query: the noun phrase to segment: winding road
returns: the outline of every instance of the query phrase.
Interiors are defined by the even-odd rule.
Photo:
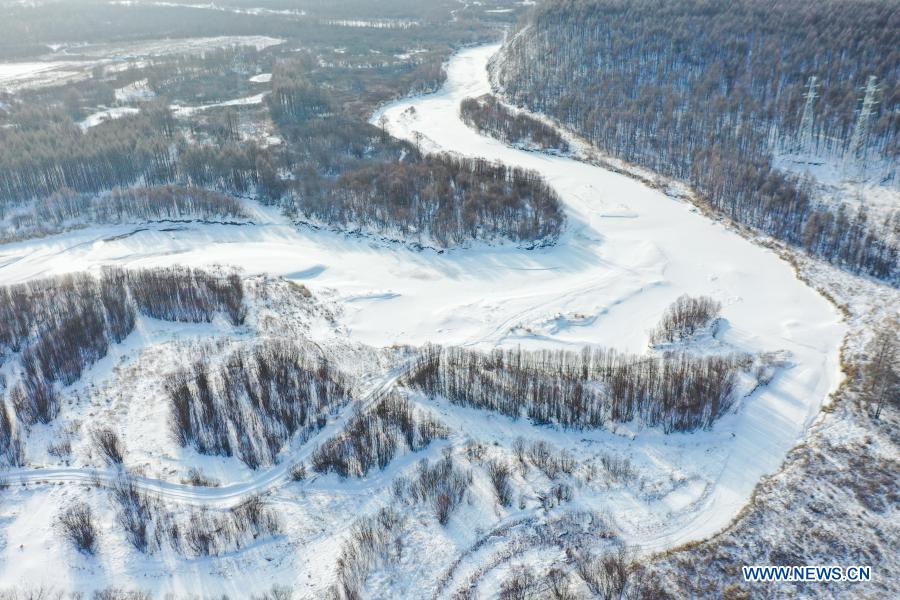
[[[278,464],[262,468],[246,481],[217,487],[202,487],[131,474],[113,468],[105,469],[74,468],[64,467],[35,469],[31,468],[14,469],[3,472],[0,481],[2,485],[73,484],[102,485],[111,487],[125,474],[138,489],[152,493],[161,498],[189,504],[211,506],[222,508],[232,507],[246,500],[251,495],[264,493],[289,483],[291,467],[303,461],[308,461],[312,453],[321,443],[343,430],[348,420],[358,411],[364,411],[382,398],[411,367],[413,359],[409,359],[391,370],[372,385],[364,395],[343,409],[340,414],[298,448],[282,458]]]

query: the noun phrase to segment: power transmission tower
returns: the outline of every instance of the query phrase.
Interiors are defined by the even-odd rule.
[[[866,153],[863,146],[868,136],[869,121],[874,112],[874,108],[878,102],[876,98],[879,89],[876,76],[869,76],[867,84],[865,88],[865,93],[856,123],[845,158],[845,165],[849,167],[856,165],[863,169],[865,166]],[[861,163],[856,162],[858,158],[861,158]],[[862,149],[862,157],[859,156]]]
[[[798,153],[813,155],[813,142],[814,103],[819,94],[816,93],[817,83],[817,77],[814,75],[809,77],[807,92],[804,94],[805,102],[800,123],[798,139]]]

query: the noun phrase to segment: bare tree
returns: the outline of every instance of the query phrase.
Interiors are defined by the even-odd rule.
[[[498,502],[503,506],[509,506],[512,502],[512,488],[510,482],[511,469],[505,461],[497,460],[492,460],[487,463],[487,467],[488,474],[495,491]]]
[[[67,507],[59,514],[58,523],[64,537],[73,544],[78,551],[90,555],[95,555],[98,538],[98,532],[94,524],[92,508],[84,502],[75,502]]]
[[[617,600],[622,599],[628,587],[630,579],[636,568],[636,564],[631,557],[631,553],[627,547],[623,545],[618,546],[600,555],[587,553],[576,557],[576,570],[592,593],[605,600]]]
[[[525,600],[538,597],[536,593],[536,589],[539,583],[534,573],[529,567],[522,565],[517,565],[511,569],[509,576],[501,583],[499,596],[500,600]]]
[[[898,355],[897,324],[892,320],[883,325],[867,348],[870,359],[863,368],[864,381],[862,395],[873,418],[879,419],[883,409],[888,403],[900,404],[900,359]]]
[[[110,428],[103,427],[103,428],[94,429],[91,434],[94,449],[102,456],[108,465],[122,465],[124,458],[124,447],[117,433]]]

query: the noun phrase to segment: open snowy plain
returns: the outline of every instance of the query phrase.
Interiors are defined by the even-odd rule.
[[[352,348],[438,343],[475,347],[576,348],[594,344],[639,353],[648,353],[648,333],[670,303],[683,294],[712,296],[724,305],[718,331],[696,343],[700,352],[778,353],[780,365],[771,383],[757,389],[745,385],[736,408],[709,431],[666,435],[658,430],[621,425],[610,431],[565,431],[442,403],[417,402],[452,429],[451,443],[469,439],[506,445],[517,436],[546,440],[586,462],[603,455],[630,459],[641,483],[589,485],[576,492],[575,506],[606,514],[620,538],[648,553],[710,536],[727,525],[746,504],[758,479],[776,471],[840,382],[839,350],[845,331],[839,311],[796,277],[792,267],[771,251],[754,244],[682,201],[627,177],[570,158],[514,149],[469,129],[458,117],[460,100],[490,92],[486,64],[498,45],[465,49],[449,61],[447,82],[438,93],[393,102],[373,116],[373,123],[384,117],[391,134],[420,143],[425,150],[443,150],[537,170],[553,185],[565,204],[568,224],[557,245],[537,249],[481,245],[438,253],[310,228],[297,228],[274,210],[247,201],[255,217],[252,225],[180,224],[95,228],[0,247],[0,284],[105,266],[230,265],[251,274],[268,273],[302,283],[335,314],[334,322],[310,317],[304,334],[323,340],[345,339]],[[0,586],[40,582],[84,591],[112,584],[164,592],[227,593],[237,597],[279,582],[315,597],[328,585],[342,539],[353,517],[373,512],[387,501],[393,476],[412,469],[420,455],[408,455],[364,479],[343,481],[331,474],[298,484],[288,481],[285,464],[307,455],[316,442],[335,431],[334,424],[301,447],[287,448],[279,466],[251,471],[233,458],[187,456],[221,479],[221,488],[194,488],[167,477],[163,463],[175,453],[163,432],[167,419],[162,395],[126,393],[133,404],[111,413],[133,458],[145,469],[141,484],[179,501],[228,505],[251,491],[273,491],[271,501],[288,522],[285,536],[219,558],[189,559],[169,555],[140,557],[112,532],[98,559],[74,558],[50,526],[53,515],[67,497],[96,494],[79,485],[98,479],[88,464],[45,464],[8,473],[18,499],[2,501],[4,532],[0,545]],[[399,566],[370,579],[372,595],[386,589],[398,597],[429,597],[436,592],[434,579],[488,531],[536,512],[532,504],[502,509],[485,500],[489,492],[456,514],[444,529],[418,518]],[[79,386],[115,386],[114,357],[88,371]],[[401,368],[373,364],[368,391],[392,386]],[[473,551],[458,565],[444,591],[449,593],[485,558]],[[76,402],[59,417],[89,419],[91,413]],[[175,334],[150,322],[147,338],[166,339]],[[141,352],[126,345],[120,355],[125,369]],[[487,575],[480,590],[489,595],[497,579]],[[221,335],[212,328],[177,335]],[[436,458],[442,445],[420,454]],[[243,584],[223,577],[249,577]]]

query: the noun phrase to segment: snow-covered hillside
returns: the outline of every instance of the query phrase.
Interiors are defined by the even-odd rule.
[[[56,424],[35,427],[27,437],[27,465],[7,474],[11,486],[0,503],[0,585],[43,585],[85,591],[112,585],[145,589],[159,596],[168,592],[241,597],[285,584],[304,597],[322,597],[331,585],[356,518],[396,509],[403,517],[388,528],[400,542],[378,546],[363,578],[370,597],[432,597],[467,589],[487,597],[495,594],[512,558],[541,565],[559,559],[564,549],[546,540],[561,532],[586,545],[616,537],[646,553],[713,536],[745,507],[759,478],[774,473],[841,381],[839,350],[846,329],[839,310],[798,279],[791,265],[680,200],[622,175],[570,158],[517,150],[474,131],[459,119],[459,102],[491,92],[485,67],[497,45],[462,50],[447,64],[448,80],[439,93],[393,102],[372,117],[373,124],[384,117],[391,133],[423,146],[536,170],[555,188],[566,206],[567,228],[555,246],[537,249],[479,246],[438,253],[293,225],[274,210],[246,201],[253,223],[237,225],[200,224],[99,227],[0,246],[0,285],[78,271],[99,271],[105,264],[135,269],[176,264],[197,267],[225,265],[241,268],[250,283],[260,273],[302,284],[313,297],[301,300],[282,279],[252,285],[250,324],[243,330],[220,324],[184,327],[147,320],[124,344],[70,387]],[[718,328],[694,341],[694,352],[774,354],[780,359],[770,382],[757,388],[749,373],[741,376],[737,406],[709,430],[671,434],[630,423],[593,431],[572,431],[460,406],[406,390],[416,412],[439,421],[448,432],[419,452],[400,452],[386,468],[344,480],[332,473],[293,478],[290,470],[351,419],[353,410],[371,407],[382,393],[399,388],[417,346],[430,342],[482,350],[498,347],[578,349],[591,344],[650,356],[649,333],[674,299],[685,294],[710,297],[723,304]],[[202,456],[177,446],[167,435],[168,404],[160,390],[168,377],[203,345],[215,356],[259,336],[296,340],[322,347],[352,378],[355,399],[306,443],[290,442],[276,465],[250,469],[236,458]],[[96,463],[83,436],[96,419],[120,431],[126,450],[124,466],[137,472],[134,485],[157,496],[176,521],[201,504],[224,511],[259,491],[282,522],[276,532],[215,556],[192,556],[164,544],[156,554],[140,554],[126,540],[105,486],[114,485],[115,472]],[[446,460],[472,474],[462,502],[444,526],[409,490],[429,472],[416,462],[425,457],[434,468]],[[101,535],[97,557],[84,557],[60,542],[53,518],[75,497],[90,503],[99,516]],[[492,459],[519,465],[512,474],[513,502],[507,507],[496,501],[488,473]],[[551,476],[533,459],[516,459],[516,438],[543,451],[521,456],[555,455],[571,466]],[[73,457],[65,462],[46,453],[47,442],[68,427],[73,431]],[[203,470],[219,487],[198,487],[181,482],[190,466]]]

